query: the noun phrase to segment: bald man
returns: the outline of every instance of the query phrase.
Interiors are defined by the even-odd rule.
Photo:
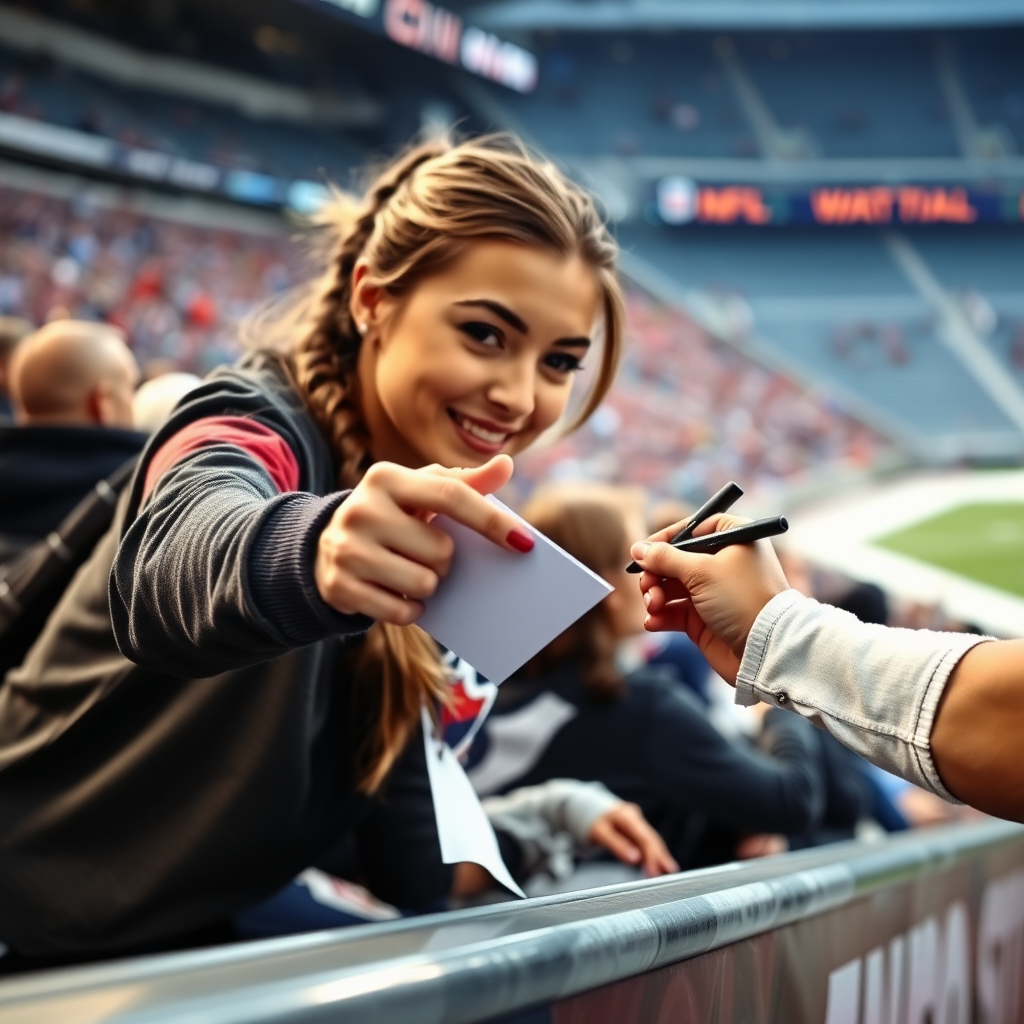
[[[140,450],[147,436],[132,429],[132,400],[139,373],[135,360],[118,330],[106,324],[62,319],[49,324],[22,340],[12,355],[9,370],[15,425],[0,425],[0,549],[0,562],[52,531],[99,480],[105,478]]]

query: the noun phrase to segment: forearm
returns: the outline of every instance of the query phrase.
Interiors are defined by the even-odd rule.
[[[931,749],[936,768],[947,788],[959,799],[987,813],[1017,821],[1024,821],[1024,762],[1021,757],[1021,739],[1024,735],[1024,640],[980,644],[967,652],[952,673],[943,694],[931,734]]]
[[[124,535],[112,567],[110,586],[111,615],[116,638],[123,653],[136,662],[176,674],[201,677],[271,658],[328,635],[365,628],[366,622],[338,615],[318,600],[312,580],[311,547],[319,520],[326,520],[340,496],[323,499],[300,493],[279,495],[270,477],[242,452],[225,447],[209,449],[186,460],[170,471]]]
[[[951,673],[965,653],[986,638],[961,634],[900,630],[860,623],[854,616],[787,591],[774,598],[760,613],[748,638],[737,678],[737,703],[752,704],[760,700],[795,711],[824,726],[843,743],[877,765],[947,799],[952,799],[932,759],[931,734],[938,705]]]

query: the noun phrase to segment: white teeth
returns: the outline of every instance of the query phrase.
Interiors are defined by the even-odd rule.
[[[508,433],[490,431],[480,426],[465,418],[460,416],[456,420],[462,428],[475,437],[489,444],[499,444],[504,442],[508,438]]]

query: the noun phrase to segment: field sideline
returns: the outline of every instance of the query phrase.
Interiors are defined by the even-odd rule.
[[[898,598],[941,606],[950,617],[979,625],[983,630],[1002,636],[1024,636],[1024,471],[960,471],[914,476],[795,510],[790,516],[792,527],[785,546],[819,565],[863,581],[874,582]]]

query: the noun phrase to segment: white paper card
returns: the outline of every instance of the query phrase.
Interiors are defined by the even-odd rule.
[[[443,863],[473,862],[481,865],[501,884],[524,899],[526,895],[511,876],[501,856],[494,831],[463,769],[447,744],[435,738],[433,723],[427,709],[423,707],[421,712],[428,770]]]
[[[416,623],[436,640],[470,664],[493,683],[502,682],[615,588],[521,519],[522,528],[537,540],[534,549],[527,554],[510,553],[472,530],[443,516],[437,516],[432,523],[451,535],[456,544],[451,570],[425,605],[425,611]],[[491,496],[488,500],[510,512],[499,500]]]

